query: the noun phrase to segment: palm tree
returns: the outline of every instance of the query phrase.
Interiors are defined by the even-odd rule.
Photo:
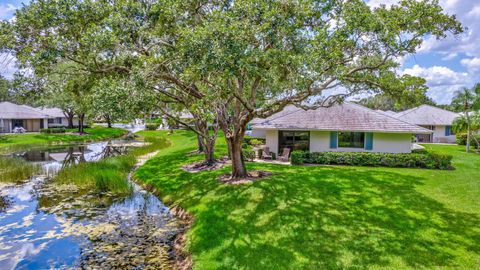
[[[476,136],[473,135],[469,135],[469,132],[479,130],[480,128],[480,112],[471,112],[468,118],[464,115],[461,116],[455,119],[452,125],[452,130],[456,133],[467,133],[467,152],[469,151],[468,147],[470,147],[470,138],[474,138],[473,139],[480,150],[480,144]]]
[[[479,109],[480,105],[480,84],[477,83],[472,89],[464,88],[457,92],[454,97],[452,101],[452,105],[455,110],[463,112],[463,116],[460,118],[456,124],[454,123],[455,128],[453,129],[460,131],[467,132],[466,152],[468,153],[470,149],[470,142],[472,127],[471,115],[471,111],[474,110]]]

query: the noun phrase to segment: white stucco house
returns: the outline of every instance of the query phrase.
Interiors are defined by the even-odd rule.
[[[48,127],[48,120],[49,116],[31,107],[23,105],[19,105],[9,102],[0,102],[0,133],[8,133],[12,132],[15,127],[23,127],[28,132],[38,132],[40,129]]]
[[[287,106],[284,110],[265,119],[255,119],[251,124],[253,134],[265,134],[266,144],[270,150],[278,155],[285,147],[294,150],[304,150],[312,152],[337,151],[352,152],[410,153],[412,149],[412,134],[432,134],[431,130],[406,122],[386,114],[375,111],[354,103],[345,102],[331,107],[305,111],[294,106]]]
[[[428,105],[421,105],[421,106],[400,112],[394,115],[394,116],[400,120],[426,128],[433,132],[429,134],[417,134],[415,135],[418,142],[443,143],[456,143],[456,136],[451,128],[453,122],[460,114]]]
[[[52,128],[55,127],[67,127],[68,125],[68,119],[66,115],[64,113],[62,109],[58,108],[38,108],[36,109],[49,116],[48,121],[48,127]],[[73,119],[73,124],[74,126],[78,126],[78,117],[75,116]]]

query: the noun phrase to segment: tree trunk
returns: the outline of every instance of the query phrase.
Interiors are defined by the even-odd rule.
[[[197,136],[197,143],[198,147],[197,152],[200,153],[204,152],[203,140],[201,136],[198,133]]]
[[[242,150],[242,146],[243,138],[244,134],[237,134],[239,135],[227,138],[227,143],[230,150],[231,151],[230,156],[232,163],[232,170],[231,179],[237,179],[244,178],[248,177],[248,173],[245,165],[244,158]]]
[[[68,128],[74,128],[73,121],[73,117],[74,119],[75,113],[73,111],[69,110],[65,110],[63,113],[67,119],[68,123],[67,129]]]
[[[78,113],[79,120],[78,118],[79,123],[78,124],[78,132],[79,134],[83,134],[84,132],[84,119],[85,115],[84,113],[80,113],[79,115]]]
[[[470,149],[470,139],[471,135],[470,124],[470,118],[469,113],[466,109],[465,111],[465,114],[467,122],[467,136],[466,149],[466,153],[469,153]]]
[[[204,156],[205,160],[204,161],[206,165],[211,166],[215,164],[216,160],[214,156],[216,136],[215,135],[213,139],[207,138],[206,138],[204,143],[201,144],[203,144],[203,148]]]
[[[112,128],[112,124],[111,119],[109,115],[106,115],[107,126],[108,128]]]

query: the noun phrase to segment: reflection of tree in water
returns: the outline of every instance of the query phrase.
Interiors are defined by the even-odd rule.
[[[74,147],[72,146],[68,147],[65,158],[62,163],[62,168],[63,168],[83,162],[86,162],[85,155],[85,146],[81,145],[81,146]]]
[[[7,196],[0,196],[0,213],[5,212],[13,203],[13,201]]]
[[[116,145],[111,142],[113,141],[109,141],[106,146],[102,149],[102,151],[95,155],[95,160],[105,159],[106,158],[118,156],[126,154],[128,150],[126,146],[122,145]]]

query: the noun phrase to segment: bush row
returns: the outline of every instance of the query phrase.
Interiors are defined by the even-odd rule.
[[[48,134],[59,133],[64,133],[66,132],[66,128],[64,127],[60,127],[56,128],[48,128],[40,129],[40,133]]]
[[[460,133],[462,134],[457,134],[456,139],[457,144],[462,145],[466,145],[467,139],[467,134],[465,133]],[[472,138],[470,138],[470,142],[471,146],[477,146],[477,148],[478,148],[477,144],[475,140],[472,135]],[[480,142],[480,134],[475,134],[477,135],[474,135],[476,139]]]
[[[291,161],[293,165],[310,164],[341,165],[368,166],[403,167],[414,168],[440,169],[443,170],[453,169],[451,162],[453,156],[433,153],[421,153],[399,154],[379,153],[357,152],[315,152],[293,151],[291,155]]]

